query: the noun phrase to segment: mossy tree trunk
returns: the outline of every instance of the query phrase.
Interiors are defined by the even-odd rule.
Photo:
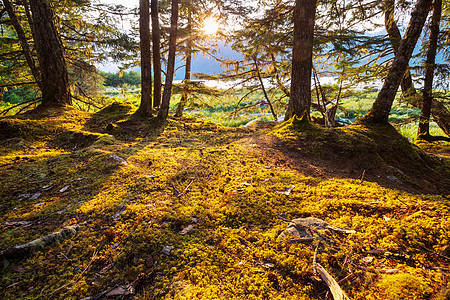
[[[311,103],[311,86],[312,64],[312,56],[315,20],[316,8],[317,0],[295,0],[293,19],[294,25],[294,41],[292,53],[291,88],[289,102],[285,117],[285,121],[295,115],[300,118],[310,118],[309,114]]]
[[[167,66],[166,77],[162,99],[161,107],[158,114],[158,118],[161,120],[166,120],[168,116],[170,101],[173,80],[175,63],[176,45],[177,34],[178,12],[178,8],[179,0],[172,0],[171,11],[171,24],[169,40],[169,50]]]
[[[162,88],[161,79],[161,61],[160,38],[159,16],[158,5],[158,0],[151,0],[151,10],[152,32],[152,36],[153,58],[153,71],[154,82],[153,103],[153,107],[157,107],[161,105],[161,86]]]
[[[434,0],[433,7],[433,14],[430,27],[430,35],[428,45],[426,62],[425,63],[425,76],[424,83],[422,107],[417,137],[424,140],[430,139],[429,126],[433,97],[432,93],[435,65],[435,61],[440,28],[440,24],[442,12],[442,0]]]
[[[11,3],[9,0],[3,0],[4,7],[8,14],[10,18],[11,23],[15,30],[25,56],[26,61],[35,80],[40,89],[41,85],[40,73],[38,69],[30,48],[24,31],[15,13]],[[30,23],[30,26],[33,27],[32,23]],[[24,5],[27,7],[27,4]]]
[[[386,0],[384,4],[385,28],[388,34],[392,47],[394,54],[397,54],[400,43],[402,39],[400,31],[394,18],[395,6],[395,0]],[[416,95],[416,91],[414,86],[409,68],[407,68],[401,82],[401,86],[402,92],[405,97],[408,97]]]
[[[405,36],[401,41],[397,52],[382,88],[379,93],[371,109],[360,121],[364,123],[388,123],[388,117],[399,86],[403,78],[403,76],[408,66],[411,56],[422,30],[432,3],[432,0],[418,0],[412,13],[409,25]]]
[[[151,49],[150,44],[151,40],[150,29],[150,9],[149,0],[140,0],[139,15],[139,22],[140,44],[141,66],[141,100],[139,108],[137,112],[139,115],[147,117],[152,115],[152,89],[151,66]]]
[[[64,55],[64,50],[60,36],[54,22],[55,15],[48,1],[38,0],[30,0],[30,4],[35,32],[35,46],[37,54],[41,76],[42,106],[46,107],[51,106],[63,106],[67,104],[71,104],[71,99],[67,67]]]

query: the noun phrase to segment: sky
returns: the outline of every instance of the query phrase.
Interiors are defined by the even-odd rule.
[[[213,59],[208,57],[205,57],[201,54],[194,56],[192,64],[192,72],[204,73],[209,74],[219,74],[222,70],[219,63]],[[227,45],[223,43],[219,42],[219,57],[234,58],[238,58],[241,56],[234,51]],[[131,8],[135,8],[139,5],[139,1],[137,0],[120,1],[114,0],[95,0],[104,4],[120,4],[127,7]],[[107,64],[106,63],[97,66],[99,70],[109,72],[117,72],[119,69],[119,64],[111,62]],[[175,75],[175,80],[182,80],[184,77],[184,68],[179,68],[176,66],[177,71]],[[183,63],[179,62],[177,65],[181,65]],[[135,70],[139,70],[139,68],[135,68]]]

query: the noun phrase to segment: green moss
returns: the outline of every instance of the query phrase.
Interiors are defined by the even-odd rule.
[[[114,118],[115,108],[90,117],[69,112],[66,123],[63,116],[49,117],[31,123],[41,135],[38,139],[27,135],[0,144],[0,208],[0,244],[4,247],[25,243],[70,224],[82,224],[77,235],[48,247],[21,261],[13,261],[1,271],[0,280],[3,296],[7,298],[57,298],[78,299],[97,295],[116,286],[131,284],[142,272],[150,277],[137,288],[136,299],[244,299],[319,299],[327,288],[314,277],[312,266],[315,246],[281,242],[276,237],[288,226],[283,220],[311,216],[323,219],[331,225],[356,230],[354,234],[344,235],[323,231],[317,259],[339,282],[352,299],[389,299],[391,285],[411,299],[438,295],[449,282],[448,274],[432,268],[449,268],[448,261],[434,254],[450,243],[450,207],[444,195],[409,194],[380,183],[338,177],[330,172],[324,172],[326,176],[306,175],[303,168],[320,169],[328,156],[334,165],[345,154],[353,153],[345,163],[379,166],[363,160],[372,155],[386,162],[385,170],[400,178],[395,156],[388,157],[377,143],[386,143],[387,151],[395,151],[405,159],[420,159],[419,165],[428,159],[418,148],[408,148],[403,140],[391,142],[393,132],[354,126],[343,129],[324,129],[312,124],[291,120],[272,129],[270,123],[259,123],[244,129],[227,128],[209,121],[191,118],[171,119],[162,127],[155,127],[153,123],[128,119],[132,110],[120,108]],[[400,269],[400,274],[382,277],[362,270],[357,266],[375,269]],[[108,122],[116,122],[118,129],[110,134],[101,133]],[[30,221],[31,225],[8,226],[7,221]],[[174,247],[169,257],[161,252],[164,246]],[[191,229],[185,236],[179,233],[190,225]],[[20,194],[41,194],[36,199]],[[284,192],[290,186],[296,186],[289,194]],[[369,264],[367,255],[374,257]]]
[[[383,295],[388,299],[394,300],[411,299],[429,299],[430,294],[432,293],[432,289],[426,284],[424,280],[419,277],[409,274],[403,273],[399,273],[399,274],[383,276],[382,280],[378,284],[378,288],[380,288]]]

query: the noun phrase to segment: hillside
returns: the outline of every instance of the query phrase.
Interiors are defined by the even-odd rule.
[[[0,253],[3,259],[0,281],[0,299],[98,299],[102,298],[169,299],[332,299],[326,279],[332,276],[350,299],[450,299],[450,150],[448,146],[411,144],[391,126],[369,128],[358,125],[334,129],[326,129],[293,119],[285,123],[259,122],[244,128],[227,128],[208,121],[191,118],[172,119],[161,125],[152,120],[134,119],[132,106],[116,103],[94,114],[70,110],[36,111],[0,120]]]

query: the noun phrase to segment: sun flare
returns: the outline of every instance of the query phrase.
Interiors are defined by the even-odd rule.
[[[205,20],[204,19],[203,24],[202,30],[205,34],[209,35],[212,35],[216,33],[219,29],[220,26],[218,22],[213,18],[209,18]]]

